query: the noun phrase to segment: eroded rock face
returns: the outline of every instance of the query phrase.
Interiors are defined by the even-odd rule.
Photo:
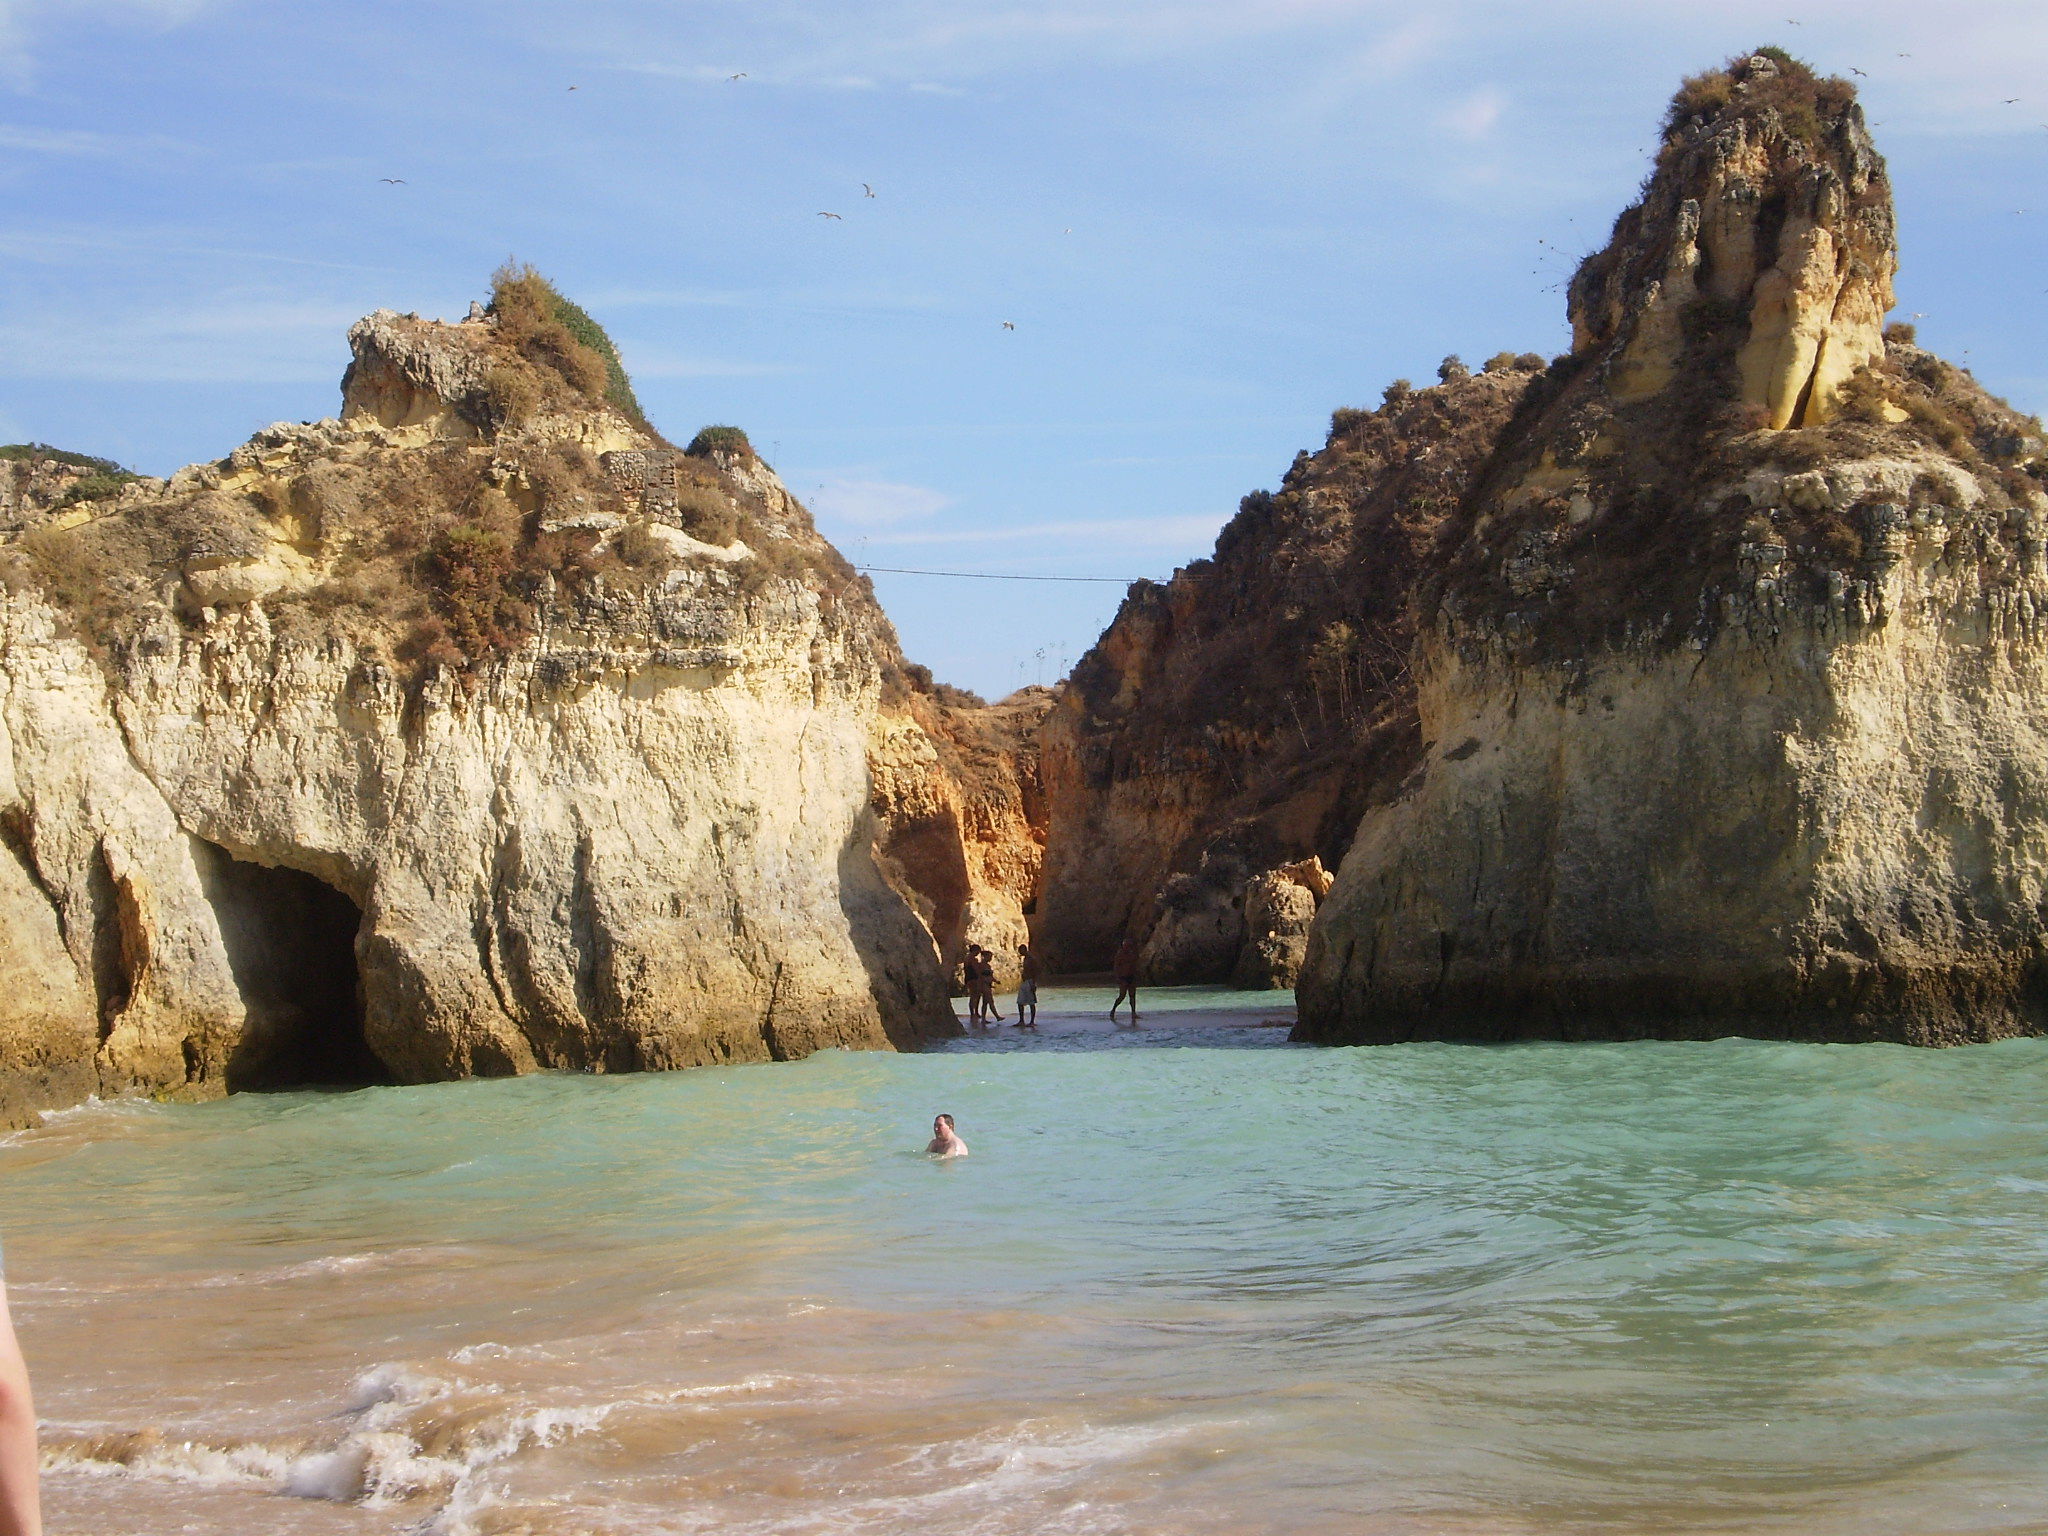
[[[1044,852],[1045,809],[1039,770],[1038,731],[1054,700],[1051,690],[1030,687],[993,706],[941,689],[902,687],[881,715],[870,758],[878,858],[885,874],[918,912],[951,975],[956,972],[967,944],[992,951],[998,986],[1015,986],[1020,968],[1020,947],[1031,941],[1030,920],[1039,892]]]
[[[2048,584],[2041,533],[2048,506],[2037,428],[1905,338],[1875,339],[1893,265],[1881,170],[1840,82],[1818,82],[1742,61],[1703,99],[1689,82],[1652,186],[1572,287],[1580,347],[1539,381],[1445,533],[1441,560],[1422,589],[1414,662],[1424,754],[1418,770],[1366,812],[1310,939],[1298,990],[1302,1038],[1331,1041],[1748,1034],[1940,1044],[2048,1029],[2048,938],[2040,912],[2048,870]],[[1681,338],[1675,369],[1656,363],[1670,337]]]
[[[609,412],[556,431],[562,414],[465,433],[398,388],[462,391],[489,326],[406,321],[403,358],[383,324],[359,328],[349,422],[271,428],[219,465],[195,467],[146,495],[92,505],[87,521],[12,548],[0,616],[0,973],[0,1117],[121,1091],[198,1095],[296,1081],[422,1080],[556,1068],[620,1070],[797,1056],[825,1046],[904,1047],[955,1028],[931,939],[872,858],[868,756],[892,634],[867,593],[757,460],[742,481],[704,461],[669,466],[676,497],[650,496],[646,474],[604,468],[589,445],[669,455]]]
[[[1431,558],[1442,522],[1457,506],[1542,360],[1506,358],[1477,376],[1454,368],[1446,382],[1425,390],[1392,390],[1381,410],[1337,412],[1327,446],[1300,455],[1276,494],[1255,493],[1219,537],[1214,557],[1180,571],[1165,585],[1140,582],[1063,688],[1041,737],[1049,836],[1037,928],[1043,956],[1058,971],[1107,969],[1125,932],[1142,941],[1142,974],[1152,983],[1226,983],[1239,973],[1242,959],[1266,942],[1257,920],[1247,923],[1246,883],[1263,873],[1309,857],[1335,867],[1363,809],[1416,762],[1421,747],[1408,664],[1412,592]],[[1247,974],[1292,983],[1291,962],[1279,957],[1243,959]]]
[[[1889,184],[1852,92],[1840,82],[1817,81],[1800,67],[1759,54],[1688,83],[1674,103],[1656,174],[1642,201],[1622,215],[1609,248],[1583,265],[1570,287],[1575,352],[1604,352],[1614,398],[1631,403],[1680,385],[1715,346],[1714,330],[1739,332],[1738,395],[1771,428],[1818,425],[1838,415],[1843,388],[1855,371],[1883,358],[1883,319],[1894,303],[1895,239]]]

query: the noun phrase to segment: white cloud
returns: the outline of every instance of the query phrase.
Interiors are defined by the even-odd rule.
[[[345,351],[342,340],[357,311],[332,305],[260,298],[205,307],[144,313],[42,314],[0,322],[0,370],[17,378],[112,383],[248,383],[338,381]]]
[[[1458,137],[1475,142],[1487,137],[1499,123],[1507,104],[1506,94],[1497,88],[1488,86],[1470,93],[1441,114],[1439,121],[1445,129]]]
[[[138,24],[157,30],[184,24],[218,5],[221,0],[0,0],[0,75],[23,84],[33,73],[33,39],[53,24],[78,20],[111,20],[117,23]]]
[[[89,131],[50,129],[0,124],[0,149],[29,153],[102,157],[116,156],[128,150],[154,141],[122,138]]]
[[[849,476],[839,476],[828,479],[809,494],[808,501],[814,511],[828,518],[861,527],[880,527],[934,515],[953,505],[955,498],[934,489],[913,484]]]

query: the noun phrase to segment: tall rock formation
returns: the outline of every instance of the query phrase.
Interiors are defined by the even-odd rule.
[[[1447,362],[1443,383],[1421,391],[1397,384],[1378,411],[1339,410],[1323,451],[1299,456],[1276,493],[1253,493],[1219,536],[1213,557],[1179,570],[1168,584],[1135,584],[1111,625],[1064,685],[1041,738],[1049,839],[1036,931],[1056,970],[1105,970],[1125,932],[1140,937],[1147,980],[1291,986],[1309,923],[1365,807],[1417,763],[1422,743],[1407,661],[1414,634],[1410,599],[1440,532],[1543,360],[1502,355],[1477,376]]]
[[[1651,183],[1570,286],[1575,348],[1534,384],[1442,532],[1418,597],[1413,669],[1423,745],[1419,767],[1367,809],[1310,942],[1299,990],[1303,1039],[1751,1034],[1946,1043],[2048,1029],[2048,570],[2042,557],[2048,502],[2039,430],[1882,321],[1894,265],[1889,189],[1850,89],[1768,51],[1688,83],[1673,105]]]
[[[530,273],[502,276],[493,309],[457,326],[381,312],[355,326],[341,420],[269,428],[224,460],[86,501],[16,496],[22,529],[0,553],[0,1123],[98,1091],[190,1095],[309,1081],[420,1080],[554,1068],[617,1070],[794,1056],[825,1046],[904,1047],[956,1028],[930,937],[872,857],[869,762],[896,642],[870,593],[736,432],[677,452],[647,430],[603,335]]]
[[[903,893],[931,934],[949,976],[957,973],[968,944],[992,951],[998,986],[1015,985],[1041,882],[1046,826],[1037,737],[1054,697],[1045,687],[1026,688],[994,705],[932,681],[926,669],[903,665],[892,674],[898,685],[887,688],[870,758],[878,861],[893,886]]]

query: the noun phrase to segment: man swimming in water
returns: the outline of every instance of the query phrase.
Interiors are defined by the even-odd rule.
[[[936,1116],[933,1127],[934,1136],[927,1149],[929,1155],[940,1158],[960,1157],[970,1154],[967,1145],[955,1131],[953,1118],[950,1114],[942,1113]]]

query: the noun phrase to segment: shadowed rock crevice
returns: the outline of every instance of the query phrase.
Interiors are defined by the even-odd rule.
[[[204,896],[215,914],[233,978],[248,1015],[243,1034],[225,1063],[229,1091],[320,1086],[355,1086],[392,1082],[392,1074],[369,1046],[363,1031],[364,1008],[355,948],[363,913],[347,895],[306,873],[237,859],[219,846],[194,837],[193,857]]]

